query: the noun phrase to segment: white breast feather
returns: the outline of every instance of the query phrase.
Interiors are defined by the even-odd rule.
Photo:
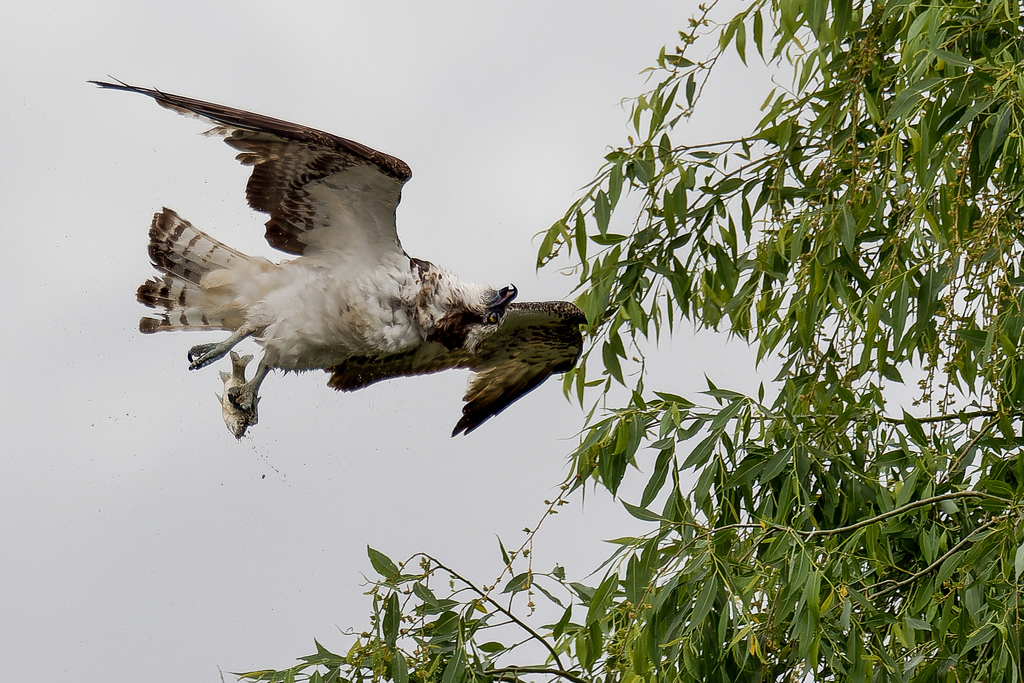
[[[245,302],[249,320],[264,328],[258,340],[264,348],[266,364],[286,370],[305,370],[339,365],[352,356],[384,356],[409,351],[420,345],[453,307],[477,306],[490,288],[462,282],[446,271],[434,268],[421,283],[406,257],[386,257],[383,262],[368,266],[366,260],[358,265],[351,261],[329,268],[320,265],[319,259],[300,258],[260,274],[258,285],[248,278],[250,288],[260,296]]]

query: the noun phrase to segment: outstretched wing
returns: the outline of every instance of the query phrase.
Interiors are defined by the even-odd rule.
[[[238,160],[253,167],[246,191],[250,206],[271,216],[266,225],[266,237],[271,246],[288,253],[313,256],[316,252],[356,253],[365,258],[401,249],[395,226],[395,211],[400,199],[402,186],[411,176],[411,169],[401,160],[352,141],[325,132],[246,111],[122,83],[90,81],[100,87],[139,93],[151,97],[163,106],[179,113],[204,119],[217,125],[210,133],[224,135],[226,143],[240,151]]]
[[[545,381],[551,374],[567,372],[575,365],[582,348],[580,325],[587,322],[583,312],[569,301],[512,303],[498,332],[485,340],[477,352],[473,369],[476,373],[464,397],[463,415],[454,428],[452,435],[471,432],[486,420],[500,412]]]
[[[343,365],[328,369],[332,374],[328,383],[332,388],[348,391],[355,390],[385,379],[424,374],[455,368],[470,368],[476,372],[464,398],[463,414],[452,434],[468,433],[544,382],[551,374],[565,372],[574,366],[582,347],[580,325],[587,321],[581,310],[570,302],[553,302],[511,303],[500,328],[483,342],[474,354],[460,348],[450,350],[439,343],[425,343],[413,351],[384,358],[351,358]]]

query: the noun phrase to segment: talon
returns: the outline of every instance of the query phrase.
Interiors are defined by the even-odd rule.
[[[188,352],[187,357],[190,362],[189,369],[196,370],[206,366],[212,363],[225,355],[230,347],[224,348],[224,344],[218,344],[210,343],[193,346]]]
[[[220,343],[211,343],[195,345],[189,350],[187,355],[190,362],[189,369],[194,370],[204,367],[228,354],[238,342],[256,332],[257,328],[247,325],[243,325]]]

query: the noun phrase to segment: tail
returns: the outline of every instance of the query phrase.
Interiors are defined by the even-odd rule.
[[[237,329],[245,319],[243,313],[230,305],[230,298],[225,300],[202,286],[202,278],[211,271],[227,268],[239,260],[248,261],[248,256],[223,244],[194,227],[172,210],[165,208],[155,215],[150,229],[149,254],[154,267],[163,274],[144,282],[137,291],[137,300],[150,308],[161,308],[165,311],[157,317],[143,317],[140,321],[140,332],[147,333],[170,330],[193,329]]]

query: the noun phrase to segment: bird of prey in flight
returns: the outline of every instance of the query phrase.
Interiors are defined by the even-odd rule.
[[[250,336],[264,349],[253,376],[245,380],[245,365],[233,355],[233,374],[225,376],[223,407],[227,427],[239,438],[257,421],[258,390],[269,371],[327,370],[331,387],[348,392],[388,378],[424,374],[451,368],[469,368],[475,373],[464,398],[466,402],[452,435],[470,432],[550,377],[573,368],[582,347],[580,325],[587,322],[581,310],[568,301],[516,303],[516,286],[496,288],[464,282],[445,269],[406,254],[396,232],[396,208],[412,170],[402,160],[333,134],[242,110],[121,83],[91,81],[103,88],[139,93],[176,112],[206,120],[252,171],[245,190],[250,207],[269,215],[265,237],[271,246],[296,258],[278,263],[241,253],[206,234],[168,208],[156,213],[151,224],[149,254],[158,275],[138,287],[138,300],[158,313],[140,320],[140,331],[222,330],[231,332],[223,341],[196,345],[188,351],[189,369],[200,369],[227,355],[238,342]]]

